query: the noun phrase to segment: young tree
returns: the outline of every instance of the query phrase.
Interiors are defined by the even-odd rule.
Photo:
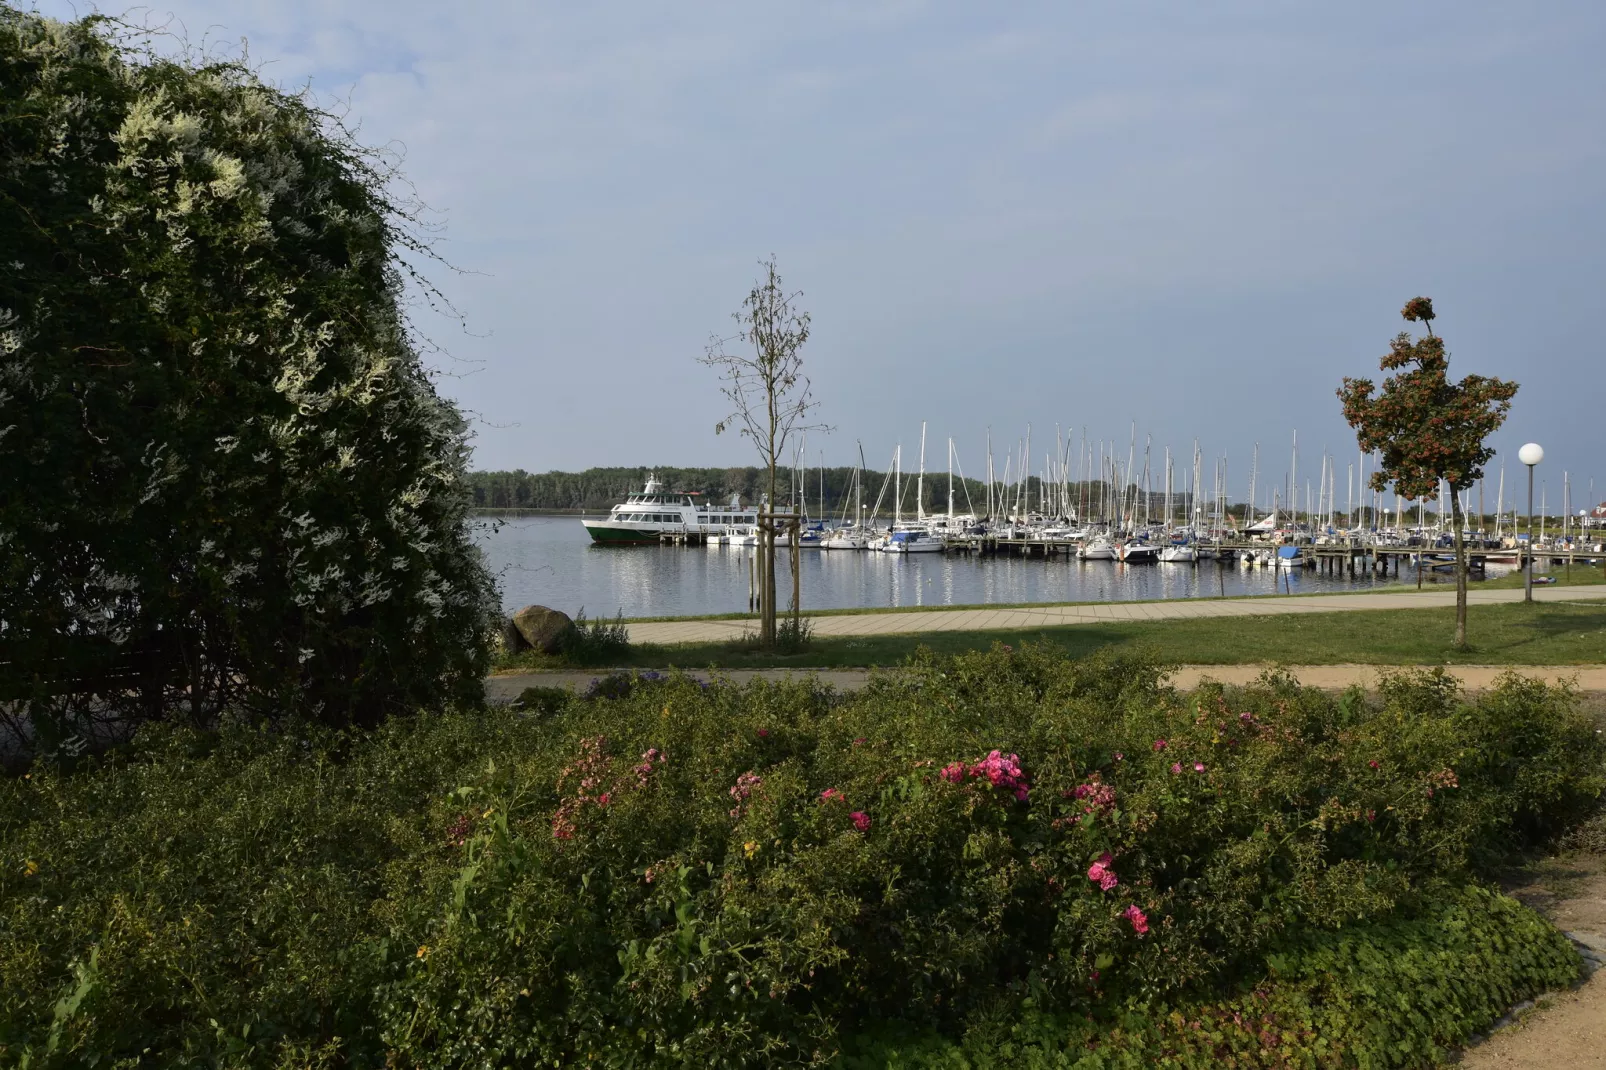
[[[1404,370],[1384,380],[1381,392],[1375,395],[1372,380],[1345,378],[1338,393],[1346,420],[1356,429],[1361,449],[1381,453],[1381,466],[1368,480],[1374,490],[1384,491],[1392,481],[1398,494],[1409,500],[1436,499],[1442,482],[1449,486],[1456,558],[1457,606],[1455,646],[1466,646],[1466,556],[1463,536],[1464,518],[1458,493],[1483,477],[1482,467],[1495,453],[1484,440],[1503,423],[1519,384],[1472,374],[1453,384],[1448,378],[1448,357],[1443,340],[1431,331],[1435,313],[1430,298],[1416,296],[1405,305],[1401,313],[1407,321],[1425,323],[1426,335],[1414,341],[1406,331],[1398,334],[1380,363],[1382,371]]]
[[[810,315],[794,307],[802,292],[786,293],[773,256],[761,263],[766,276],[756,283],[733,318],[740,328],[735,337],[713,337],[700,362],[719,371],[722,392],[733,407],[730,414],[714,426],[717,435],[733,428],[754,441],[767,474],[767,512],[774,513],[777,491],[777,469],[791,433],[825,428],[821,425],[806,426],[803,421],[815,407],[808,378],[802,374],[801,350],[809,336]],[[777,523],[761,520],[760,642],[769,647],[776,642],[774,551]],[[730,353],[726,347],[738,343],[745,348]]]

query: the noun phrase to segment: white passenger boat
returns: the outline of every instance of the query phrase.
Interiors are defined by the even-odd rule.
[[[694,535],[704,537],[755,529],[758,511],[753,507],[743,508],[736,504],[719,506],[700,501],[700,495],[692,492],[666,492],[655,474],[649,474],[643,492],[630,494],[625,502],[615,505],[606,519],[581,519],[595,543],[610,545],[656,544],[664,534]]]

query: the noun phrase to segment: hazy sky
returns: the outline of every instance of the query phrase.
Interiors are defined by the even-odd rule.
[[[1606,9],[1600,1],[1299,4],[1282,2],[1064,3],[418,3],[393,0],[186,0],[168,7],[193,42],[247,40],[266,77],[347,103],[365,141],[405,145],[407,174],[447,226],[443,253],[469,274],[437,276],[469,322],[423,321],[453,354],[441,386],[476,416],[478,466],[539,470],[609,464],[751,464],[751,445],[711,430],[724,411],[711,372],[694,362],[712,332],[722,332],[769,252],[815,319],[805,361],[832,435],[810,437],[809,456],[848,464],[858,439],[877,468],[901,438],[909,467],[926,419],[937,469],[954,435],[967,474],[981,474],[987,426],[999,457],[1032,424],[1036,465],[1056,423],[1125,445],[1133,421],[1160,446],[1228,455],[1235,498],[1246,492],[1251,444],[1261,442],[1264,470],[1280,480],[1296,428],[1303,472],[1314,473],[1323,444],[1340,456],[1340,485],[1355,448],[1333,393],[1342,375],[1373,375],[1411,295],[1431,295],[1457,371],[1502,375],[1523,384],[1497,444],[1511,454],[1526,439],[1541,441],[1552,509],[1568,468],[1576,500],[1606,497],[1606,376],[1600,326],[1606,247]]]

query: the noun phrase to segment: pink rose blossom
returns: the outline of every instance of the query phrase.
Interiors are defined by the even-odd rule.
[[[856,828],[861,832],[867,832],[871,825],[871,820],[868,815],[863,812],[853,812],[850,816]]]
[[[841,800],[845,798],[842,792],[834,788],[827,788],[820,793],[819,802],[828,802],[836,800]]]
[[[1174,763],[1170,770],[1173,775],[1180,774],[1182,771],[1181,763]]]
[[[1146,916],[1142,910],[1134,904],[1127,907],[1123,914],[1131,923],[1136,933],[1140,935],[1145,934],[1150,930]]]
[[[1167,741],[1163,738],[1155,740],[1153,744],[1153,750],[1157,752],[1165,750],[1168,746]]]
[[[1199,773],[1204,773],[1206,768],[1203,762],[1196,762],[1194,765],[1194,770]]]
[[[1113,761],[1120,762],[1124,760],[1124,752],[1116,751],[1113,756]]]
[[[1111,867],[1112,861],[1111,855],[1107,851],[1088,868],[1087,874],[1090,881],[1098,884],[1103,891],[1109,891],[1118,886],[1119,882]]]

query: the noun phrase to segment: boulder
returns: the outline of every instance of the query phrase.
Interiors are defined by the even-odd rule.
[[[530,648],[549,655],[559,653],[575,627],[572,620],[566,613],[538,605],[523,607],[512,616],[513,627]]]
[[[502,618],[499,636],[505,653],[516,654],[530,649],[530,645],[525,639],[511,618]]]

